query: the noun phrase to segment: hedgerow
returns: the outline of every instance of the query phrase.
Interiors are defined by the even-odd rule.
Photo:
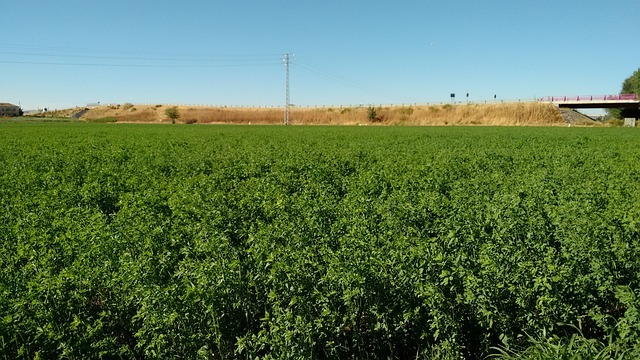
[[[564,353],[580,353],[585,357],[632,356],[639,355],[640,220],[640,141],[633,129],[501,128],[261,127],[232,126],[190,127],[81,124],[2,124],[0,135],[0,269],[0,352],[7,358],[482,358],[487,356],[552,358]]]

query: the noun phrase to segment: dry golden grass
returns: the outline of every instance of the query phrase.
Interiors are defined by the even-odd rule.
[[[553,105],[537,103],[508,103],[510,104],[466,105],[449,106],[445,105],[438,107],[417,108],[409,121],[414,120],[416,125],[504,125],[508,126],[527,125],[546,125],[563,124],[563,120],[559,113],[558,109]]]
[[[199,107],[195,108],[180,108],[180,122],[201,123],[220,123],[243,124],[278,124],[283,122],[283,110],[279,109],[241,108],[209,108]]]
[[[390,125],[491,125],[514,126],[555,125],[564,123],[557,108],[551,105],[542,103],[507,103],[505,104],[488,104],[413,106],[376,107],[377,121],[372,123],[368,119],[367,107],[341,108],[292,108],[290,112],[290,123],[301,125],[369,125],[373,124]],[[191,123],[210,124],[214,123],[235,124],[281,124],[283,120],[283,109],[273,108],[241,108],[178,106],[180,117],[177,123]],[[111,117],[121,122],[167,123],[171,121],[163,114],[167,106],[134,106],[127,109],[118,106],[100,107],[91,110],[82,118],[93,119]]]

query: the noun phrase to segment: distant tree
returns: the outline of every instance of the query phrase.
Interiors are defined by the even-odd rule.
[[[175,124],[176,120],[180,117],[180,114],[178,108],[174,106],[174,107],[167,108],[164,113],[168,118],[172,120],[172,124]]]
[[[625,80],[622,85],[622,93],[631,94],[635,94],[640,96],[640,68],[634,72],[631,76],[626,79]]]
[[[367,110],[367,112],[368,120],[371,122],[375,122],[377,116],[377,112],[375,108],[373,106],[369,106]]]
[[[381,110],[381,108],[376,109],[375,107],[371,106],[369,106],[367,110],[367,114],[368,120],[372,123],[380,122],[384,122],[385,120],[385,115],[383,115],[379,114],[379,110]]]
[[[629,77],[622,82],[621,94],[635,94],[640,97],[640,68]],[[639,117],[640,115],[638,109],[608,109],[608,112],[611,117],[619,119],[626,117]]]

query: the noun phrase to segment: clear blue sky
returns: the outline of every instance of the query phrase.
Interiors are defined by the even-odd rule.
[[[619,93],[622,81],[640,67],[640,0],[547,0],[369,1],[341,0],[203,1],[41,0],[0,1],[0,102],[20,103],[24,109],[80,107],[90,103],[165,103],[278,106],[284,104],[284,53],[296,54],[290,68],[291,103],[298,105],[319,105],[447,102],[452,92],[462,101],[468,92],[472,101],[491,100],[495,93],[500,100],[525,99],[550,95],[575,95]]]

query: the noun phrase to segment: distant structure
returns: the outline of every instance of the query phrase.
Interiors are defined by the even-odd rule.
[[[22,115],[22,111],[20,107],[13,104],[7,103],[0,103],[0,117],[15,117],[20,116]]]
[[[291,54],[285,53],[283,61],[285,65],[285,105],[284,122],[285,126],[289,124],[290,104],[290,100],[289,77],[289,67],[291,59]]]
[[[636,109],[640,108],[640,98],[635,94],[618,94],[614,95],[597,95],[575,96],[550,96],[539,99],[542,102],[549,102],[561,108],[570,108],[574,109],[579,108],[621,108]]]

